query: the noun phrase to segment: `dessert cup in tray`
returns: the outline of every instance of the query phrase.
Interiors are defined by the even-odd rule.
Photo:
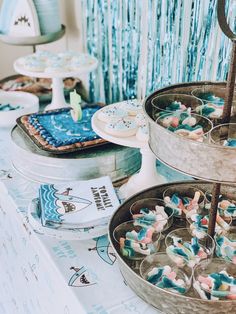
[[[231,170],[236,168],[236,159],[235,148],[217,145],[209,141],[209,138],[205,138],[204,142],[195,141],[178,135],[157,123],[157,119],[159,115],[158,107],[155,102],[159,95],[168,94],[180,94],[196,96],[195,89],[202,89],[203,93],[211,93],[219,98],[224,98],[226,89],[226,82],[211,82],[204,81],[200,82],[196,82],[177,84],[158,90],[146,98],[144,105],[144,112],[149,124],[149,146],[158,159],[171,167],[193,177],[213,182],[217,182],[235,184],[236,180],[236,172]],[[233,99],[233,105],[230,123],[235,122],[236,118],[235,110],[236,102],[236,92]],[[221,118],[212,119],[213,126],[221,123]],[[194,106],[193,110],[197,109]],[[205,104],[203,99],[202,103]]]
[[[114,214],[110,221],[109,230],[109,236],[111,244],[116,254],[121,272],[129,286],[133,289],[136,294],[148,303],[152,305],[166,314],[181,313],[181,314],[198,313],[212,313],[217,314],[228,313],[235,314],[236,300],[216,301],[202,300],[192,287],[185,295],[181,295],[168,291],[164,290],[153,285],[142,278],[139,272],[139,264],[135,261],[129,260],[121,255],[118,242],[115,239],[113,234],[116,227],[122,223],[130,220],[131,218],[130,208],[133,203],[141,199],[154,198],[162,198],[165,190],[171,187],[186,187],[186,191],[190,186],[201,190],[204,192],[212,189],[212,184],[205,181],[186,181],[184,182],[177,182],[173,184],[165,184],[152,187],[137,194],[130,198],[121,205]],[[236,188],[228,185],[221,185],[222,193],[235,194]],[[167,230],[163,233],[164,238],[169,231],[177,228],[174,222],[171,228]],[[163,238],[160,251],[165,251],[164,240]]]

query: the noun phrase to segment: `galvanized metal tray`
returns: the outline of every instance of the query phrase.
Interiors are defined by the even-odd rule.
[[[36,181],[42,183],[56,183],[61,181],[86,180],[102,176],[109,175],[113,182],[126,179],[131,175],[139,170],[141,163],[141,157],[139,149],[132,148],[111,144],[92,148],[82,151],[66,154],[57,155],[41,150],[29,140],[25,133],[17,126],[11,131],[12,147],[11,157],[14,167],[24,176],[33,181]]]
[[[191,94],[192,90],[198,87],[202,87],[207,85],[212,86],[217,86],[221,88],[225,88],[226,84],[225,82],[211,82],[206,81],[202,82],[196,82],[177,84],[155,91],[154,93],[147,97],[144,103],[144,111],[148,121],[149,127],[149,146],[158,159],[167,165],[175,169],[193,177],[203,179],[208,181],[235,184],[236,180],[236,152],[235,148],[215,145],[206,141],[202,143],[181,137],[161,126],[155,122],[156,118],[151,101],[158,95],[170,93],[181,94]],[[231,122],[235,122],[236,116],[234,112],[231,118]]]
[[[118,245],[113,236],[114,229],[120,224],[131,219],[131,215],[129,209],[132,204],[139,199],[150,198],[161,198],[165,189],[172,186],[186,186],[186,188],[191,185],[204,191],[211,190],[212,184],[204,181],[186,181],[184,182],[178,182],[170,184],[165,184],[153,187],[139,193],[130,198],[119,207],[110,220],[109,231],[109,236],[111,244],[116,254],[120,269],[128,285],[133,289],[135,293],[145,301],[160,310],[166,314],[212,313],[217,314],[222,314],[226,313],[231,314],[235,314],[236,301],[209,301],[200,299],[196,292],[192,289],[185,295],[179,295],[156,287],[143,279],[140,275],[136,264],[124,258],[120,253]],[[236,188],[231,186],[222,185],[222,193],[236,193]],[[173,229],[175,229],[176,225],[173,225]]]

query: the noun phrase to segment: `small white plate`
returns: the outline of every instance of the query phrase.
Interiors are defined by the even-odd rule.
[[[39,109],[39,101],[38,97],[30,93],[24,92],[22,92],[0,91],[0,104],[9,104],[13,106],[13,107],[19,105],[23,108],[7,111],[0,111],[0,127],[13,127],[16,123],[16,119],[21,116],[27,114],[33,113],[38,111]]]

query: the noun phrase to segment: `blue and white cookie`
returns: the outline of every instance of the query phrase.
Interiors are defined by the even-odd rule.
[[[137,131],[137,125],[133,119],[132,118],[124,117],[126,118],[116,119],[106,124],[105,128],[105,132],[111,135],[118,137],[127,137],[135,135]]]
[[[51,66],[53,64],[58,63],[65,64],[65,61],[57,55],[56,55],[49,57],[46,61],[47,66]]]
[[[92,57],[86,54],[79,54],[81,55],[74,56],[71,61],[71,67],[75,68],[73,69],[75,70],[79,69],[84,66],[87,66],[93,64],[94,60],[95,59],[91,58]]]
[[[42,50],[38,50],[34,55],[37,60],[41,61],[45,61],[45,63],[48,59],[56,56],[56,54],[50,51]]]
[[[24,65],[25,70],[33,72],[43,72],[45,70],[45,66],[46,66],[45,62],[39,60],[33,59],[29,59],[28,61],[27,59]]]
[[[138,126],[143,126],[147,124],[147,122],[145,117],[143,113],[138,113],[135,118],[135,122],[136,122]]]
[[[137,114],[142,112],[142,103],[136,99],[130,99],[132,100],[128,100],[122,105],[123,109],[128,111],[128,114],[132,116],[136,116]]]
[[[136,138],[141,141],[148,141],[149,137],[149,133],[148,126],[146,125],[141,125],[141,127],[140,125],[136,134]]]
[[[17,62],[20,66],[24,66],[27,62],[34,61],[38,60],[37,59],[35,55],[36,54],[30,54],[32,55],[28,55],[24,57],[19,58],[17,61]]]
[[[109,123],[110,122],[116,118],[123,118],[127,116],[128,116],[128,112],[119,107],[115,105],[113,106],[111,106],[105,107],[99,110],[98,115],[98,119],[101,121]]]
[[[63,60],[58,60],[60,61],[56,62],[53,63],[49,66],[45,68],[45,73],[53,73],[68,72],[69,70],[69,68],[68,68]]]
[[[65,61],[67,61],[67,62],[72,60],[72,58],[77,56],[81,54],[75,51],[69,50],[67,51],[63,51],[65,52],[58,53],[58,56]]]

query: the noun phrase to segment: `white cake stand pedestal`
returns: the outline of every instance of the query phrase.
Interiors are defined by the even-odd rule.
[[[95,132],[101,137],[108,141],[116,144],[135,148],[139,148],[142,156],[142,161],[140,171],[129,178],[128,182],[121,186],[119,190],[119,195],[121,199],[126,199],[137,193],[142,190],[146,189],[152,186],[164,183],[168,181],[161,175],[157,173],[156,164],[156,159],[155,155],[151,151],[147,141],[141,141],[136,138],[136,136],[125,137],[116,137],[108,134],[104,131],[106,123],[103,122],[98,119],[98,110],[92,118],[92,127]]]
[[[69,105],[66,101],[64,95],[64,86],[63,79],[69,77],[78,77],[78,75],[85,74],[90,72],[96,69],[98,65],[98,61],[96,58],[92,57],[91,58],[93,62],[90,64],[85,66],[81,66],[81,68],[75,71],[65,72],[66,71],[56,72],[37,72],[25,70],[23,66],[21,64],[19,59],[17,59],[14,63],[14,69],[20,74],[32,77],[39,78],[48,78],[52,79],[52,100],[50,104],[45,108],[46,112],[48,110],[58,109],[66,107]]]

